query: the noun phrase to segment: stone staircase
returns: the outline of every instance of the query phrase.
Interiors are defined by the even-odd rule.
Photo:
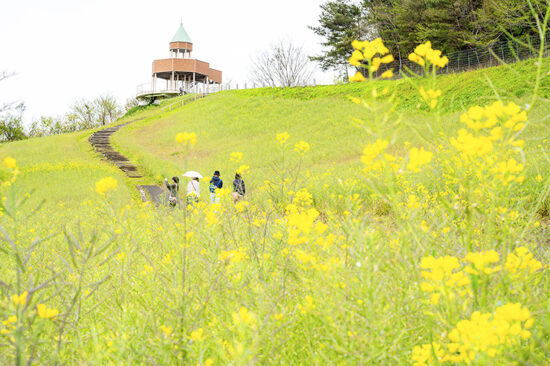
[[[111,135],[123,127],[134,121],[133,121],[97,131],[90,136],[89,139],[90,144],[109,161],[118,167],[130,178],[142,178],[143,176],[128,158],[116,151],[115,151],[110,143],[110,139]]]
[[[111,135],[113,134],[123,127],[131,123],[143,119],[141,118],[129,122],[97,131],[90,136],[88,140],[95,150],[102,154],[104,158],[122,170],[129,178],[134,179],[138,182],[143,176],[132,162],[125,156],[113,149],[110,140]],[[136,184],[137,189],[143,202],[151,201],[157,205],[167,205],[167,190],[155,185],[150,185]]]

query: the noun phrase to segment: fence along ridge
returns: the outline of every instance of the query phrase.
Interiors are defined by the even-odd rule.
[[[460,51],[453,52],[447,55],[449,62],[446,67],[438,70],[438,74],[458,73],[478,69],[501,65],[503,63],[513,63],[531,58],[537,57],[541,43],[540,37],[537,35],[524,39],[518,39],[528,45],[526,46],[512,40],[506,40],[500,41],[490,46],[473,48]],[[373,76],[377,77],[389,69],[397,70],[396,77],[400,78],[406,75],[406,68],[420,75],[425,71],[421,66],[405,58],[402,58],[380,68]],[[548,42],[550,38],[550,33],[547,33],[544,38],[544,57],[548,57]]]

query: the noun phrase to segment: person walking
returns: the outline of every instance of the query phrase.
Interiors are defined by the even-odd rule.
[[[233,198],[234,202],[236,202],[243,198],[246,192],[245,189],[245,185],[244,181],[238,171],[235,175],[235,179],[233,182]]]
[[[200,178],[196,177],[189,181],[189,182],[187,186],[187,204],[190,205],[194,206],[194,204],[199,202],[200,192],[200,184],[199,179]]]
[[[172,179],[173,183],[169,183],[167,178],[164,179],[165,183],[166,186],[169,191],[168,202],[171,207],[175,207],[177,204],[177,196],[179,189],[179,178],[177,177],[172,177]]]
[[[221,178],[220,177],[220,172],[216,170],[213,175],[212,180],[211,178],[210,182],[209,191],[210,189],[211,202],[212,204],[217,203],[219,203],[219,197],[216,196],[216,191],[217,189],[221,189],[223,186],[223,182]]]

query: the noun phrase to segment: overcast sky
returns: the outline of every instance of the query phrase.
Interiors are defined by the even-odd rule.
[[[43,115],[62,116],[74,101],[84,98],[91,99],[103,94],[113,94],[121,103],[135,95],[137,85],[150,81],[152,60],[169,57],[169,42],[177,30],[181,20],[194,45],[194,58],[209,62],[212,68],[222,70],[224,81],[243,83],[248,79],[251,57],[277,40],[290,38],[302,45],[310,55],[320,52],[320,39],[306,26],[316,25],[321,5],[326,0],[280,0],[276,1],[244,0],[177,1],[173,0],[144,1],[140,0],[20,0],[3,2],[0,8],[0,71],[16,72],[16,75],[0,83],[0,104],[5,101],[23,101],[27,107],[25,118],[26,123]],[[319,83],[331,83],[334,75],[317,72],[316,78]]]

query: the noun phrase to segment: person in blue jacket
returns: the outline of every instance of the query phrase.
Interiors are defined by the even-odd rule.
[[[216,191],[217,189],[221,189],[223,186],[223,182],[221,178],[220,177],[220,172],[216,170],[213,175],[212,180],[211,178],[210,182],[209,191],[210,189],[211,202],[212,204],[217,203],[219,203],[219,197],[216,196]]]

